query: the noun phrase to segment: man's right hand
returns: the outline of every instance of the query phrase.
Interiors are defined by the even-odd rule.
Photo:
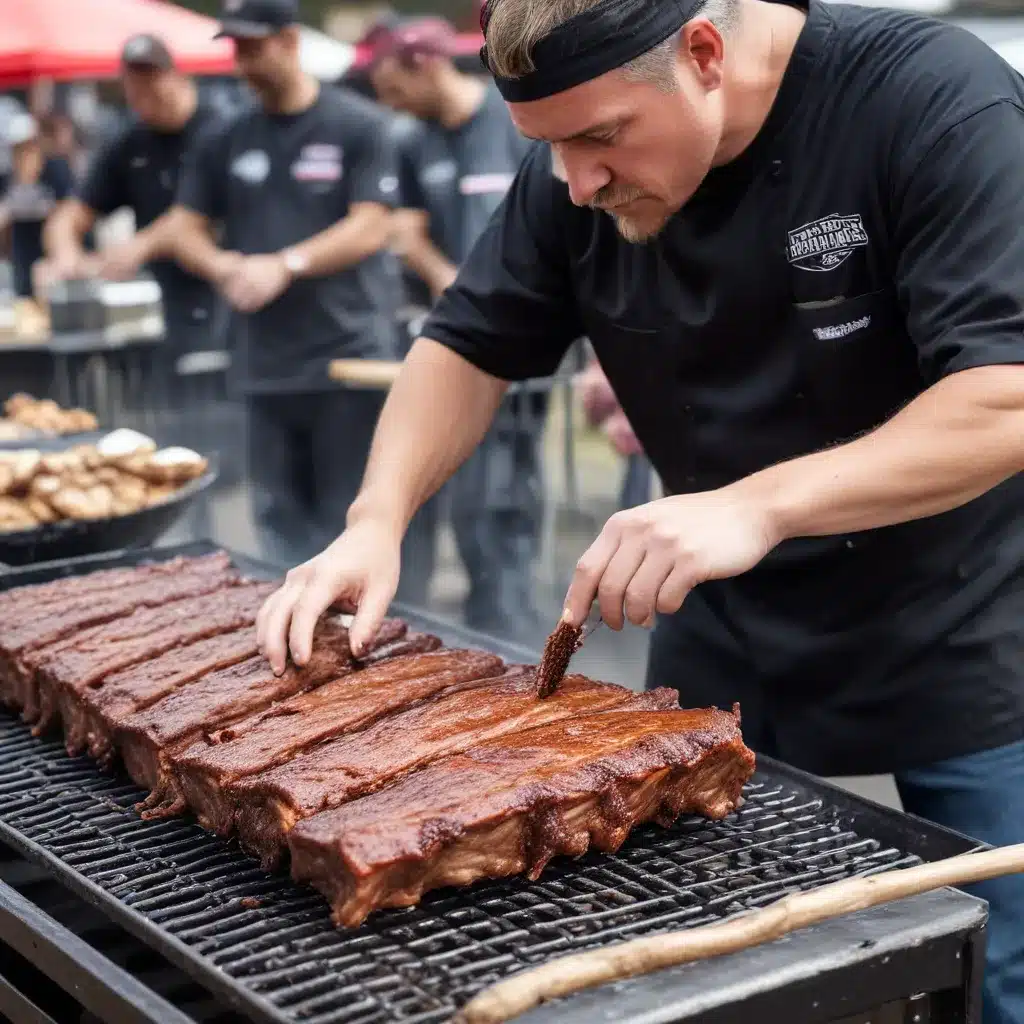
[[[401,533],[372,520],[364,520],[350,527],[321,554],[290,571],[283,586],[266,601],[257,618],[258,645],[277,675],[285,670],[289,654],[297,666],[307,665],[311,655],[314,630],[321,616],[333,605],[356,614],[350,629],[350,643],[353,654],[360,656],[377,633],[397,589],[400,566]]]

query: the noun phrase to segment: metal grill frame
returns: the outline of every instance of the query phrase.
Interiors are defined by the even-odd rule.
[[[932,1022],[972,1020],[978,1002],[985,905],[960,893],[944,890],[808,929],[785,941],[707,963],[667,971],[619,985],[607,986],[525,1015],[520,1024],[592,1024],[596,1020],[650,1024],[698,1019],[704,1024],[729,1021],[770,1020],[828,1021],[921,991],[946,991],[947,1016],[932,1017]],[[258,1021],[281,1022],[303,1019],[284,1012],[215,965],[208,958],[88,878],[6,820],[0,818],[0,839],[29,860],[42,865],[66,886],[231,1005]],[[930,860],[961,853],[978,845],[954,833],[868,802],[787,766],[762,758],[758,778],[822,802],[838,827],[915,858]],[[166,548],[127,552],[32,567],[0,575],[0,590],[143,560],[209,552],[217,548],[208,541]],[[394,609],[418,627],[432,630],[453,645],[487,647],[511,661],[535,660],[535,653],[482,637],[408,609]],[[126,1000],[132,1016],[117,1019],[165,1021],[167,1016],[147,1016],[146,1003],[121,974],[112,978],[117,998]],[[266,566],[235,554],[236,565],[255,576],[272,575]],[[6,938],[10,913],[8,896],[0,889],[0,939]],[[102,973],[102,964],[91,961],[82,969]],[[628,862],[628,854],[610,863]],[[892,866],[891,860],[869,870]]]

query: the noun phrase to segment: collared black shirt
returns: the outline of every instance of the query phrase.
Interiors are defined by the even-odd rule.
[[[272,253],[299,243],[333,226],[348,215],[352,203],[373,202],[393,206],[398,190],[397,169],[384,111],[350,91],[324,86],[312,107],[296,115],[272,115],[257,107],[243,112],[218,134],[197,149],[180,187],[179,202],[224,226],[223,247],[246,254]],[[398,341],[394,313],[400,303],[401,285],[397,262],[389,253],[379,252],[337,274],[295,281],[278,299],[251,316],[241,317],[239,385],[250,392],[316,390],[331,387],[326,366],[336,356],[391,357]]]
[[[917,15],[814,1],[767,123],[747,151],[712,174],[654,242],[630,246],[602,212],[573,207],[542,145],[532,152],[503,205],[422,331],[496,376],[513,379],[551,373],[574,338],[587,334],[630,420],[670,493],[715,489],[765,467],[851,439],[878,426],[900,407],[949,374],[972,367],[1024,362],[1024,84],[986,45],[962,30]],[[736,579],[702,586],[685,602],[678,627],[704,643],[697,621],[709,608],[740,660],[711,683],[723,705],[756,679],[782,756],[812,770],[831,773],[888,771],[1015,741],[1024,735],[1024,485],[1016,477],[956,511],[886,529],[784,543],[754,570]]]
[[[142,230],[162,216],[173,204],[188,150],[221,126],[220,118],[211,108],[200,105],[179,132],[163,132],[135,119],[120,130],[97,152],[78,191],[78,199],[99,215],[107,216],[122,208],[130,208],[134,213],[137,230]],[[161,287],[169,331],[187,330],[192,324],[199,332],[212,316],[217,297],[207,282],[188,273],[171,260],[156,260],[149,267]],[[189,339],[179,339],[186,347]]]

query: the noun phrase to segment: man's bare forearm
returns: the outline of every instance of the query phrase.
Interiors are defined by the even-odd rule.
[[[167,246],[166,255],[172,258],[185,270],[218,286],[222,283],[226,260],[229,254],[216,245],[209,223],[205,217],[178,205],[167,212],[163,233]]]
[[[334,273],[356,264],[384,248],[388,238],[388,210],[383,206],[373,203],[354,204],[347,216],[329,228],[292,247],[300,256],[305,266],[302,277],[320,277]]]
[[[725,488],[767,510],[777,541],[804,536],[824,536],[873,529],[938,514],[965,504],[1024,469],[1024,366],[995,366],[970,369],[942,379],[875,431],[847,444],[771,467]]]
[[[349,510],[348,525],[369,518],[381,520],[402,534],[418,508],[442,486],[478,445],[492,421],[508,384],[479,370],[447,347],[422,337],[415,342],[390,393],[377,426],[360,494]]]
[[[455,280],[458,270],[428,238],[422,238],[410,247],[404,258],[406,265],[426,284],[434,298],[439,297]]]
[[[96,213],[78,199],[68,199],[59,204],[45,223],[43,235],[44,250],[51,259],[68,261],[82,258],[84,254],[84,238],[94,225],[96,220]]]

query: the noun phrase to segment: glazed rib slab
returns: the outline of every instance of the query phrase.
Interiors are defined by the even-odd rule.
[[[73,728],[76,708],[81,702],[81,695],[91,689],[99,688],[110,675],[196,641],[254,624],[260,607],[273,590],[273,584],[251,583],[222,589],[196,598],[187,598],[154,608],[142,608],[123,618],[73,634],[70,638],[44,648],[26,658],[26,664],[34,672],[38,698],[38,731],[47,729],[59,713],[67,727]]]
[[[187,750],[168,756],[179,790],[204,827],[223,835],[230,835],[234,826],[234,805],[226,788],[231,782],[286,762],[310,747],[363,728],[404,708],[441,692],[483,680],[503,670],[502,659],[486,653],[458,650],[440,650],[427,654],[398,657],[334,681],[282,703],[267,712],[191,745]]]
[[[443,693],[415,707],[394,714],[359,732],[319,745],[270,770],[227,782],[222,791],[234,803],[236,828],[242,846],[259,857],[266,870],[279,864],[288,832],[298,821],[381,789],[405,775],[444,756],[457,753],[485,741],[564,719],[624,708],[655,710],[678,709],[677,692],[666,688],[639,694],[614,684],[595,682],[579,675],[567,677],[558,692],[546,702],[536,699],[536,669],[531,666],[512,666],[501,675],[454,693]]]
[[[553,855],[581,856],[592,845],[604,852],[615,852],[635,825],[652,820],[668,826],[684,811],[719,820],[736,808],[743,786],[754,770],[754,756],[741,740],[737,714],[714,709],[690,711],[614,711],[558,722],[482,744],[432,764],[384,790],[300,822],[288,834],[293,877],[311,882],[330,900],[335,923],[353,928],[377,908],[415,905],[429,889],[524,873],[535,880]]]
[[[290,665],[281,676],[276,676],[263,656],[259,655],[225,669],[211,673],[179,689],[142,711],[129,716],[114,732],[114,741],[132,778],[140,785],[155,791],[152,798],[154,804],[165,804],[162,813],[178,813],[184,806],[170,768],[170,758],[202,737],[257,715],[278,703],[359,670],[352,656],[346,627],[327,621],[318,632],[310,662],[300,669]]]
[[[675,690],[642,693],[572,675],[546,700],[537,699],[536,666],[510,666],[486,652],[443,649],[440,639],[387,619],[364,658],[352,658],[347,629],[338,617],[323,619],[316,629],[311,662],[275,675],[256,647],[254,618],[273,585],[247,581],[219,554],[66,579],[0,596],[0,695],[41,728],[61,718],[69,751],[87,750],[107,765],[119,754],[134,780],[151,790],[143,815],[157,817],[191,808],[208,828],[238,836],[270,866],[288,851],[296,879],[311,881],[329,896],[338,924],[356,925],[378,907],[413,905],[429,888],[524,872],[535,878],[553,855],[617,849],[634,824],[653,819],[667,824],[685,810],[720,818],[735,806],[755,760],[740,738],[738,711],[679,711]]]
[[[239,575],[225,555],[213,555],[200,558],[180,560],[177,571],[157,574],[143,573],[135,580],[102,595],[91,594],[77,595],[67,602],[48,605],[40,611],[33,609],[29,603],[19,605],[0,627],[0,700],[22,709],[26,721],[34,722],[38,716],[38,698],[33,669],[25,662],[33,653],[87,628],[120,619],[140,608],[155,607],[188,597],[210,593],[240,582]]]

